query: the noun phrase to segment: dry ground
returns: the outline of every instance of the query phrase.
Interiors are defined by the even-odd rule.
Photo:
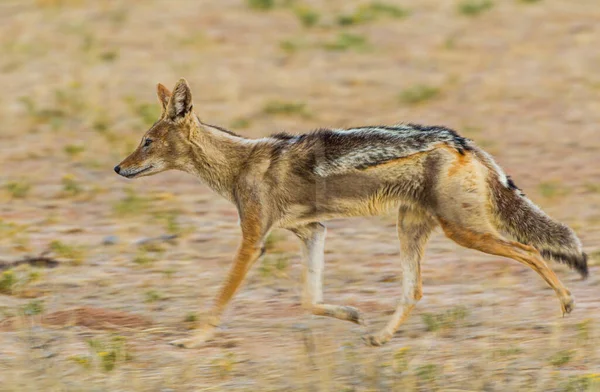
[[[0,391],[118,391],[289,390],[330,391],[397,390],[575,391],[600,389],[600,267],[600,72],[600,5],[597,0],[480,0],[320,1],[277,1],[273,10],[255,8],[270,1],[214,0],[131,1],[3,0],[0,5],[0,259],[10,261],[45,252],[62,262],[56,269],[21,265],[0,274]],[[300,267],[298,242],[287,232],[277,230],[270,238],[268,255],[258,263],[229,309],[216,341],[196,350],[180,350],[166,342],[187,335],[197,322],[196,312],[210,305],[240,237],[235,209],[187,174],[169,173],[130,182],[113,174],[112,167],[131,151],[157,113],[154,83],[172,84],[184,75],[193,88],[200,117],[253,138],[277,131],[301,132],[320,126],[339,127],[405,121],[452,126],[491,152],[531,199],[578,232],[591,258],[591,277],[585,281],[561,265],[552,265],[578,300],[576,311],[562,319],[558,300],[534,272],[510,260],[479,254],[456,246],[438,232],[430,242],[423,267],[424,297],[411,318],[388,346],[373,349],[360,343],[361,327],[339,321],[307,317],[299,307]],[[357,306],[365,312],[373,328],[381,326],[399,296],[398,254],[393,216],[329,222],[325,297],[332,302]]]

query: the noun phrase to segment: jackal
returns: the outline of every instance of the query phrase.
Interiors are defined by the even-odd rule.
[[[216,126],[205,123],[193,112],[192,94],[187,82],[181,78],[172,92],[158,84],[158,97],[162,107],[162,116],[145,134],[136,150],[113,169],[120,175],[131,178],[153,175],[171,169],[182,170],[198,177],[217,193],[234,203],[239,212],[242,240],[224,284],[205,320],[205,324],[195,336],[172,343],[186,347],[197,346],[210,337],[225,307],[239,287],[251,266],[264,252],[263,241],[273,227],[286,228],[301,240],[305,266],[302,305],[312,314],[336,318],[362,324],[364,319],[356,308],[324,303],[322,291],[325,227],[321,222],[333,218],[376,215],[393,208],[398,208],[397,229],[401,252],[402,292],[398,306],[387,325],[376,333],[363,337],[369,345],[381,345],[388,341],[406,318],[422,296],[420,264],[429,234],[439,225],[448,237],[462,246],[495,255],[511,258],[532,268],[554,289],[560,301],[563,315],[574,308],[573,296],[544,261],[550,259],[564,263],[586,277],[588,273],[587,258],[575,233],[567,226],[551,219],[527,198],[505,174],[489,155],[468,139],[445,127],[408,124],[360,127],[348,129],[321,129],[301,135],[278,134],[258,139],[248,139]]]

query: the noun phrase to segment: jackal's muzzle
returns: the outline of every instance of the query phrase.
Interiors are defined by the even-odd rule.
[[[120,175],[127,178],[134,178],[146,172],[150,171],[153,167],[152,165],[146,167],[141,169],[135,168],[122,169],[120,165],[116,165],[114,169],[115,172]]]

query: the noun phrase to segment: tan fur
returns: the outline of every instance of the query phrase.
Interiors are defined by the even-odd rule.
[[[150,175],[171,169],[186,171],[200,178],[215,191],[235,204],[239,212],[242,239],[230,270],[200,331],[190,338],[174,342],[179,346],[194,347],[210,338],[225,308],[241,285],[248,271],[261,254],[265,237],[274,226],[289,229],[301,240],[305,263],[303,307],[315,315],[327,316],[362,324],[364,319],[356,308],[323,303],[322,282],[325,228],[320,222],[333,218],[375,215],[398,208],[398,235],[401,251],[399,266],[403,273],[403,291],[398,306],[387,325],[377,333],[364,337],[367,344],[378,345],[385,343],[406,319],[422,295],[420,264],[428,237],[434,228],[440,225],[448,237],[461,245],[487,253],[512,258],[532,268],[557,292],[564,314],[573,308],[572,297],[534,247],[505,239],[498,233],[504,222],[498,200],[512,200],[510,190],[504,188],[505,176],[486,154],[447,128],[417,128],[411,126],[360,128],[343,131],[330,131],[298,136],[282,135],[254,140],[245,139],[222,129],[204,123],[193,113],[191,90],[182,78],[171,93],[159,83],[157,94],[163,110],[160,120],[145,134],[138,148],[115,169],[121,175],[132,178]],[[388,144],[403,139],[413,144],[395,149]]]

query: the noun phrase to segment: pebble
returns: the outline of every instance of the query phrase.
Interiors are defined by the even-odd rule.
[[[114,235],[105,236],[102,242],[103,245],[114,245],[118,243],[119,241],[119,240],[118,236]]]

